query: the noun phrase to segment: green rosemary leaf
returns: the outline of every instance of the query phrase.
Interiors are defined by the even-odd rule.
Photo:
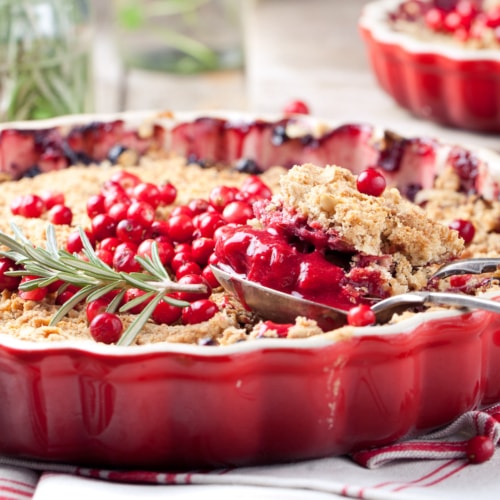
[[[53,317],[49,323],[50,326],[54,326],[73,309],[89,295],[95,287],[89,285],[81,289],[77,292],[69,299],[64,303]]]
[[[155,296],[155,292],[153,290],[152,292],[148,292],[129,301],[124,304],[119,310],[121,312],[126,312],[138,305],[139,305]]]
[[[123,300],[124,294],[125,296],[126,290],[122,289],[114,298],[110,303],[107,308],[106,310],[109,312],[115,312],[119,307]]]
[[[50,253],[52,257],[57,258],[58,256],[59,249],[58,249],[56,233],[55,228],[52,224],[48,224],[46,231],[46,250]]]
[[[98,299],[103,297],[109,293],[116,289],[116,284],[117,283],[113,282],[108,284],[101,287],[96,287],[94,291],[87,297],[87,302],[90,302]]]
[[[148,304],[140,314],[138,314],[134,320],[122,335],[120,339],[117,343],[117,345],[127,346],[131,344],[135,339],[143,327],[150,317],[154,310],[158,304],[163,298],[164,294],[159,292]]]

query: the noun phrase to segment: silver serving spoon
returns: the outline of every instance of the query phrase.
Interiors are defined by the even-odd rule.
[[[294,323],[296,316],[304,316],[316,320],[321,327],[330,329],[345,325],[347,320],[347,311],[315,302],[296,296],[275,290],[246,279],[233,272],[228,272],[212,264],[211,268],[215,276],[224,289],[235,296],[247,309],[253,311],[262,317],[280,323]],[[407,309],[412,306],[417,306],[431,303],[439,305],[447,305],[462,308],[475,308],[500,313],[500,303],[489,299],[448,292],[419,291],[396,295],[380,301],[371,306],[378,323],[383,323],[389,320],[393,314]],[[439,269],[433,276],[437,278],[460,274],[478,274],[495,271],[500,265],[500,259],[470,259],[451,263]]]

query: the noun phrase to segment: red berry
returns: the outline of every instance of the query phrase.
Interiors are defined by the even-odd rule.
[[[466,447],[466,456],[470,463],[482,463],[490,459],[493,455],[495,450],[495,446],[492,440],[487,436],[483,436],[475,436],[468,440]]]
[[[151,257],[152,253],[152,248],[153,244],[156,244],[159,258],[164,266],[170,264],[174,255],[174,248],[169,242],[165,241],[156,241],[152,239],[146,239],[139,244],[137,251],[137,255],[143,257]]]
[[[105,197],[101,194],[96,194],[98,195],[93,195],[88,198],[86,205],[87,214],[91,219],[97,215],[105,212],[105,207],[104,203]]]
[[[219,213],[209,212],[204,213],[199,216],[196,221],[196,233],[197,237],[203,237],[212,238],[217,228],[218,228],[226,224],[226,223]]]
[[[183,214],[179,214],[181,215],[172,216],[167,220],[168,226],[168,234],[170,238],[174,241],[179,242],[185,242],[191,240],[193,236],[194,227],[193,223],[192,218]]]
[[[213,238],[200,237],[192,241],[192,256],[194,261],[203,266],[207,264],[211,254],[213,253],[215,246],[215,242]]]
[[[65,197],[63,193],[59,192],[47,191],[40,192],[40,196],[44,202],[46,209],[49,210],[56,205],[65,205]]]
[[[116,237],[110,237],[102,240],[99,244],[99,249],[108,251],[113,252],[114,252],[116,248],[120,243],[121,241]]]
[[[116,229],[116,236],[120,241],[125,242],[129,242],[133,243],[138,244],[143,241],[146,233],[146,228],[139,222],[128,218],[122,220],[117,224]]]
[[[178,267],[175,273],[176,279],[180,279],[182,277],[186,275],[195,274],[201,274],[201,270],[200,265],[193,261],[190,262],[187,262],[183,264]]]
[[[193,302],[188,306],[182,309],[181,317],[184,324],[197,324],[202,322],[207,321],[213,317],[218,311],[218,306],[214,302],[207,299],[200,299]]]
[[[22,278],[18,276],[10,276],[5,274],[6,272],[16,270],[20,267],[16,265],[14,261],[6,257],[0,257],[0,290],[8,290],[12,291],[17,290],[19,284]]]
[[[157,305],[152,314],[152,319],[158,324],[165,324],[170,325],[176,322],[181,316],[182,309],[179,307],[168,303],[164,301],[160,301]]]
[[[449,228],[455,230],[459,233],[459,236],[463,239],[465,244],[471,243],[474,237],[475,233],[475,228],[472,222],[467,220],[460,219],[456,219],[449,224]]]
[[[145,295],[145,291],[135,288],[129,288],[125,293],[123,302],[126,303],[130,302],[135,299]],[[126,311],[132,314],[139,314],[145,308],[148,303],[148,300],[145,300]]]
[[[293,100],[286,104],[283,110],[284,114],[309,114],[310,112],[309,108],[306,103],[301,100]]]
[[[175,252],[170,262],[170,265],[175,274],[176,272],[177,274],[178,269],[182,266],[186,264],[186,263],[193,262],[193,257],[191,252],[184,251],[182,252]]]
[[[24,217],[29,218],[38,218],[45,212],[46,208],[44,203],[41,197],[37,195],[32,194],[28,194],[22,196],[18,214]]]
[[[347,321],[349,325],[359,327],[372,325],[376,323],[376,319],[375,315],[370,306],[363,304],[354,307],[349,310],[347,316]]]
[[[212,291],[210,286],[206,280],[199,274],[188,274],[178,279],[178,284],[194,284],[198,285],[201,284],[205,286],[205,291],[195,292],[177,292],[176,297],[181,300],[184,300],[188,302],[192,302],[201,299],[208,299],[210,296]]]
[[[170,183],[160,185],[158,188],[159,190],[159,195],[160,205],[171,205],[175,200],[177,196],[177,190],[174,185]]]
[[[66,250],[70,253],[77,253],[81,252],[83,248],[83,244],[80,235],[80,233],[77,229],[68,235],[66,243]],[[90,242],[94,246],[95,241],[93,235],[87,230],[85,230],[85,233]]]
[[[246,179],[241,187],[241,191],[248,194],[252,196],[253,199],[268,199],[272,197],[272,192],[270,188],[256,175],[252,175]]]
[[[108,344],[116,343],[120,339],[123,329],[123,325],[121,319],[115,314],[107,312],[103,312],[95,316],[91,321],[89,327],[90,333],[94,340]]]
[[[133,243],[127,243],[125,242],[118,245],[114,253],[113,260],[113,266],[117,271],[130,273],[131,272],[140,272],[142,269],[140,265],[135,259],[137,248]]]
[[[219,287],[220,285],[212,270],[208,264],[202,271],[202,275],[207,281],[211,287],[213,289]]]
[[[105,312],[109,304],[109,300],[102,298],[97,299],[87,303],[85,311],[86,312],[87,322],[90,323],[94,318],[96,316],[101,313]]]
[[[435,8],[430,8],[425,15],[425,22],[429,28],[435,31],[440,31],[443,27],[444,20],[445,14],[441,9]]]
[[[127,200],[126,202],[118,202],[113,205],[107,210],[107,214],[112,218],[118,222],[126,218],[130,204]]]
[[[116,232],[116,222],[113,218],[106,214],[99,214],[91,219],[91,225],[92,235],[97,242],[106,238],[115,236]]]
[[[380,196],[384,191],[386,187],[386,181],[384,175],[374,168],[373,167],[369,167],[358,175],[357,180],[357,187],[358,191],[364,194],[374,196]]]
[[[114,252],[109,250],[101,249],[103,248],[99,248],[94,251],[96,252],[95,253],[96,257],[109,266],[112,267],[113,265]]]
[[[239,192],[237,188],[225,186],[217,186],[211,190],[208,198],[210,205],[216,209],[216,210],[221,211],[231,202],[235,200],[236,193]]]
[[[233,201],[226,206],[223,210],[222,215],[225,220],[229,223],[241,224],[245,224],[249,219],[253,218],[254,214],[252,207],[249,203],[242,201]]]
[[[204,199],[199,198],[197,199],[191,200],[188,205],[188,207],[191,211],[193,215],[193,216],[198,215],[199,215],[205,212],[209,209],[210,205],[208,201]]]
[[[160,191],[156,185],[152,183],[142,182],[135,186],[132,193],[132,197],[139,202],[143,202],[148,204],[154,208],[158,207],[160,203],[161,199],[161,195]]]
[[[49,219],[53,224],[58,225],[70,225],[72,221],[73,215],[71,208],[65,205],[61,204],[56,204],[50,209],[49,214]]]
[[[138,176],[132,173],[123,170],[119,170],[113,174],[110,178],[111,182],[118,184],[124,189],[128,189],[133,188],[139,184],[141,180]]]
[[[149,228],[153,222],[155,218],[155,210],[154,206],[149,203],[142,201],[132,202],[127,211],[127,217],[143,225],[144,227]]]
[[[43,300],[47,296],[48,291],[46,287],[39,287],[32,290],[22,290],[20,289],[18,293],[20,298],[24,300],[39,301]],[[23,276],[20,282],[20,287],[24,283],[31,281],[38,278],[37,276]]]

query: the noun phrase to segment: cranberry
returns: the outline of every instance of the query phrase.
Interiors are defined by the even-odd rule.
[[[125,293],[123,301],[125,304],[137,299],[145,295],[146,293],[145,291],[135,288],[129,288]],[[127,308],[127,312],[134,314],[139,314],[146,306],[149,300],[145,300],[128,309]]]
[[[119,185],[125,189],[133,188],[141,183],[141,179],[136,175],[132,173],[123,170],[119,170],[110,177],[110,181]]]
[[[70,253],[78,253],[82,251],[83,247],[83,243],[81,239],[80,233],[77,229],[68,235],[66,242],[66,250]],[[92,245],[93,245],[95,240],[93,235],[89,230],[85,230],[86,235]]]
[[[443,27],[444,20],[445,14],[441,9],[435,8],[431,8],[426,12],[425,17],[425,22],[429,28],[435,31],[440,31]]]
[[[193,262],[193,258],[192,253],[187,251],[182,251],[184,252],[175,252],[171,260],[170,265],[175,274],[176,272],[177,274],[178,269],[185,264],[189,262]]]
[[[106,312],[106,310],[109,305],[109,301],[103,297],[98,299],[94,300],[87,303],[85,310],[87,321],[90,323],[94,318],[96,316],[101,313]]]
[[[170,212],[170,217],[173,217],[179,215],[185,215],[192,218],[195,215],[189,206],[183,205],[179,205],[172,209],[171,214]]]
[[[444,19],[443,24],[444,29],[452,33],[456,31],[459,28],[463,26],[463,20],[459,14],[455,11],[452,11],[445,15]]]
[[[137,251],[137,255],[141,257],[151,257],[152,253],[152,248],[153,244],[156,244],[159,258],[161,262],[164,266],[170,264],[174,256],[174,248],[169,242],[165,241],[156,241],[152,239],[146,239],[139,244]]]
[[[120,339],[123,329],[123,325],[121,319],[115,314],[107,312],[103,312],[95,316],[91,321],[89,327],[90,333],[94,340],[108,344],[116,343]]]
[[[163,220],[154,220],[149,229],[149,233],[152,238],[156,239],[161,238],[165,240],[168,238],[169,242],[168,233],[168,225],[167,221]]]
[[[140,222],[130,219],[122,219],[116,226],[116,236],[120,241],[125,242],[131,242],[137,244],[144,240],[146,229]]]
[[[31,290],[22,290],[20,289],[18,293],[20,298],[24,300],[39,301],[43,300],[47,296],[48,291],[46,287],[38,287]],[[23,276],[20,282],[20,286],[28,282],[33,280],[38,279],[38,276],[31,276]]]
[[[287,338],[289,330],[294,324],[281,324],[270,321],[264,321],[259,327],[257,334],[258,338],[264,337],[266,333],[270,330],[275,331],[280,338]]]
[[[105,207],[104,203],[105,197],[101,194],[96,194],[98,195],[93,195],[88,198],[86,205],[87,214],[91,219],[97,215],[105,212]]]
[[[113,260],[113,266],[117,271],[124,272],[141,272],[141,266],[135,259],[137,248],[134,244],[125,242],[118,245],[114,253]]]
[[[141,201],[139,202],[132,202],[127,211],[127,217],[141,224],[146,228],[150,227],[153,222],[155,218],[155,210],[154,206],[146,202]]]
[[[381,196],[384,191],[386,187],[386,181],[384,175],[376,169],[372,167],[369,167],[358,175],[356,184],[358,191],[364,194],[375,196]]]
[[[197,236],[202,237],[212,238],[217,228],[218,228],[226,224],[221,215],[217,213],[206,212],[205,214],[201,214],[196,221],[196,230]]]
[[[177,267],[177,269],[175,273],[176,278],[179,279],[184,276],[186,275],[195,274],[201,274],[201,270],[200,265],[193,261],[189,261],[191,262],[186,262],[183,264]]]
[[[107,251],[114,252],[116,248],[121,241],[118,238],[114,237],[110,237],[102,240],[99,244],[99,248]]]
[[[134,187],[132,197],[138,201],[146,203],[150,205],[154,208],[158,207],[161,200],[161,196],[160,191],[156,185],[152,183],[143,182]]]
[[[100,248],[98,248],[95,252],[96,257],[109,266],[112,267],[113,263],[114,253],[114,251],[107,250]]]
[[[207,321],[213,317],[218,311],[218,306],[214,302],[207,299],[200,299],[193,302],[188,306],[183,309],[181,314],[182,318],[182,322],[185,324],[197,324],[202,322]]]
[[[283,109],[283,113],[286,114],[309,114],[310,112],[309,108],[305,102],[301,100],[293,100],[288,103],[287,103]]]
[[[152,314],[152,319],[158,324],[165,324],[170,325],[176,322],[181,316],[182,311],[180,307],[176,306],[164,301],[160,301],[155,308]]]
[[[254,216],[252,207],[249,203],[242,201],[233,201],[227,205],[224,209],[222,213],[223,218],[229,223],[244,224],[250,219]]]
[[[465,244],[471,243],[474,237],[475,233],[475,228],[472,222],[467,220],[460,219],[456,219],[449,224],[449,228],[455,230],[459,233],[459,236],[463,239]]]
[[[213,289],[219,287],[220,285],[211,268],[208,264],[202,271],[201,275],[203,276],[211,287]]]
[[[199,299],[208,299],[211,294],[211,288],[207,281],[199,274],[189,274],[180,278],[178,281],[179,284],[194,284],[198,285],[200,284],[205,285],[205,292],[178,292],[176,296],[178,299],[188,301],[186,302],[191,302],[195,301]]]
[[[130,206],[130,202],[120,202],[116,203],[110,207],[107,211],[107,215],[113,218],[117,222],[127,218],[128,210]]]
[[[475,436],[468,440],[466,447],[466,455],[470,463],[482,463],[490,459],[493,455],[495,450],[495,446],[492,440],[487,436],[483,436]]]
[[[96,241],[99,241],[106,238],[115,236],[116,232],[116,222],[113,218],[106,214],[99,214],[91,219],[91,226],[92,234]]]
[[[44,213],[46,208],[44,203],[41,197],[37,195],[32,194],[22,195],[22,199],[19,208],[19,215],[28,218],[38,218]]]
[[[160,185],[158,189],[159,189],[159,199],[161,205],[171,205],[175,200],[177,196],[177,190],[174,185],[170,183],[165,183],[167,184]]]
[[[184,242],[192,239],[193,235],[194,227],[192,218],[184,214],[180,214],[169,218],[167,222],[168,224],[168,232],[169,236],[173,241],[180,242]]]
[[[59,192],[49,191],[41,191],[40,196],[44,202],[46,210],[50,210],[53,206],[58,205],[64,205],[65,201],[65,197],[63,193]]]
[[[210,205],[208,201],[200,198],[199,199],[195,199],[190,201],[188,205],[188,207],[192,212],[194,216],[199,215],[207,211]]]
[[[235,200],[235,197],[239,189],[233,187],[223,186],[217,186],[211,190],[208,198],[210,205],[216,209],[216,210],[221,211],[231,202]]]
[[[53,224],[60,225],[70,225],[72,221],[73,215],[71,208],[65,205],[61,204],[56,204],[50,209],[49,214],[49,219]]]
[[[241,187],[241,191],[245,193],[250,194],[253,198],[258,199],[268,199],[272,197],[272,192],[270,188],[256,175],[250,175],[245,181]]]
[[[348,312],[347,317],[347,321],[349,325],[359,327],[372,325],[376,323],[376,318],[374,313],[368,305],[362,304],[351,308]]]
[[[193,240],[191,248],[192,248],[192,256],[195,262],[201,265],[206,265],[210,256],[213,252],[215,247],[215,242],[213,238],[201,237]]]
[[[0,257],[0,290],[8,290],[12,291],[17,290],[22,277],[16,276],[11,276],[4,274],[7,272],[19,269],[19,266],[16,265],[14,261],[6,257]]]

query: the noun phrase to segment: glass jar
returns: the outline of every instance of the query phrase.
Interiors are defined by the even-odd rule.
[[[192,74],[207,71],[242,69],[243,64],[243,40],[241,24],[241,0],[114,0],[117,37],[121,56],[125,67],[182,74]]]
[[[91,111],[92,106],[90,12],[88,0],[0,0],[0,121],[39,119]]]

